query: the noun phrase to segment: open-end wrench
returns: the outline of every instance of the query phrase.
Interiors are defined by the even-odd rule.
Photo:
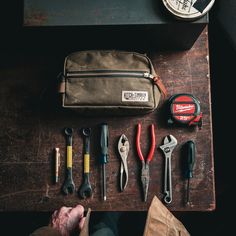
[[[67,195],[68,193],[72,193],[71,194],[75,191],[75,185],[73,181],[72,174],[72,139],[73,129],[71,128],[65,128],[64,132],[65,132],[66,137],[67,141],[67,169],[66,178],[62,188],[63,193]]]
[[[172,135],[167,135],[164,139],[164,144],[160,146],[160,148],[163,152],[165,156],[165,163],[164,182],[164,195],[165,193],[164,202],[168,204],[172,202],[172,186],[171,167],[171,156],[172,152],[176,146],[177,145],[177,141],[175,137]]]
[[[84,128],[82,131],[84,138],[84,167],[83,182],[80,188],[78,193],[81,198],[91,197],[92,195],[92,188],[89,179],[89,175],[90,169],[89,171],[90,163],[90,142],[91,128]]]

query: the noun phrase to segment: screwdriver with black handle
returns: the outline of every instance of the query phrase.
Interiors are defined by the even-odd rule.
[[[187,156],[186,161],[187,161],[186,166],[186,170],[185,175],[187,179],[187,192],[186,205],[190,205],[190,179],[193,178],[193,172],[195,161],[196,156],[195,155],[195,149],[196,151],[195,143],[191,140],[190,140],[186,142],[186,152]]]
[[[102,190],[103,200],[106,201],[106,170],[105,165],[107,164],[108,160],[108,126],[106,123],[102,123],[104,124],[101,124],[101,133],[100,142],[101,148],[100,163],[102,166]]]

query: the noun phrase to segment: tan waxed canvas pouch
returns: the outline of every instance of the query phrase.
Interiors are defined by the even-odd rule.
[[[59,88],[59,91],[62,95],[62,107],[69,108],[82,113],[94,115],[98,114],[125,115],[135,115],[148,113],[154,111],[158,106],[162,95],[166,94],[165,88],[155,71],[151,61],[146,55],[134,52],[118,51],[83,51],[72,53],[65,58],[63,74]]]

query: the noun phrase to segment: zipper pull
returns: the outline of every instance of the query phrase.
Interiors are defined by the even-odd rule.
[[[163,99],[165,99],[167,95],[167,91],[161,79],[160,80],[160,76],[155,76],[147,72],[145,72],[144,75],[145,78],[149,78],[153,80],[153,81],[158,87],[163,95]]]
[[[143,76],[146,78],[148,78],[153,79],[154,77],[155,76],[147,72],[144,72]]]
[[[60,72],[57,77],[58,81],[59,79],[58,89],[58,93],[65,93],[65,78],[62,72]]]
[[[63,72],[59,72],[57,76],[57,78],[61,83],[61,81],[65,81],[65,78]]]

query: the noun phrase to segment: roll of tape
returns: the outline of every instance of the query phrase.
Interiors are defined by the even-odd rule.
[[[205,15],[212,7],[215,1],[216,0],[162,0],[164,5],[170,13],[174,15],[176,17],[183,20],[194,20],[199,18]]]

